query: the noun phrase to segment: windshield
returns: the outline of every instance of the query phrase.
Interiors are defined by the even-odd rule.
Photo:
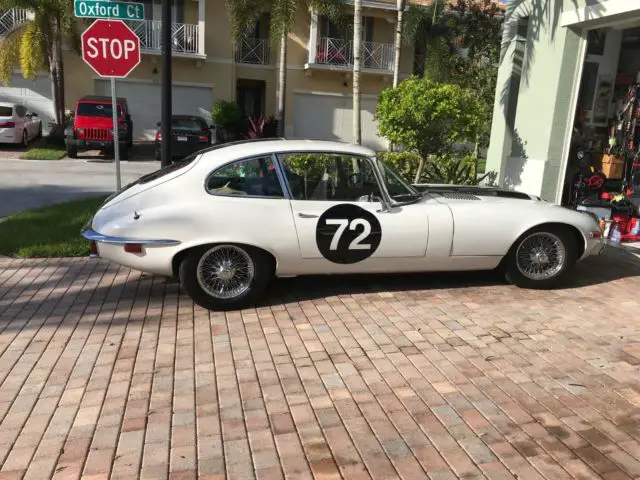
[[[77,116],[85,116],[108,117],[108,118],[112,117],[112,104],[92,103],[82,103],[82,102],[78,104],[77,111]],[[121,116],[121,108],[118,104],[117,109],[118,116]]]
[[[413,202],[423,197],[417,190],[404,180],[403,180],[401,176],[381,159],[376,159],[376,162],[384,183],[391,198],[396,202],[400,203]]]

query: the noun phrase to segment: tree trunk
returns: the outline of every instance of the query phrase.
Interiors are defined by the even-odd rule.
[[[353,74],[353,135],[355,144],[361,144],[361,135],[360,82],[361,55],[362,39],[362,0],[354,0],[354,26],[353,49],[354,53]]]
[[[428,155],[421,155],[420,161],[416,173],[414,180],[414,184],[416,184],[420,183],[420,179],[424,170],[426,164],[427,156]]]
[[[286,103],[285,98],[286,94],[287,66],[287,47],[288,37],[287,33],[284,32],[280,40],[280,52],[278,78],[278,126],[278,134],[281,138],[285,136],[285,111]]]
[[[52,33],[51,49],[49,61],[50,65],[50,78],[52,86],[52,92],[54,107],[55,122],[59,126],[64,123],[64,76],[62,54],[62,47],[60,19],[57,16],[52,22],[51,35]]]
[[[401,52],[401,48],[403,25],[403,16],[406,3],[406,0],[397,0],[397,9],[398,7],[397,16],[395,37],[394,48],[394,59],[393,82],[393,88],[397,88],[399,81],[400,57]]]

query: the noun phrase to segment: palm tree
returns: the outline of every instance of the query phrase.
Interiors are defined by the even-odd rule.
[[[397,0],[397,13],[396,28],[394,44],[394,55],[393,78],[393,82],[392,84],[394,88],[398,86],[399,80],[400,59],[403,27],[404,21],[404,11],[406,7],[406,0]]]
[[[354,144],[361,144],[361,110],[360,105],[361,101],[360,84],[361,53],[362,45],[362,0],[354,0],[353,36],[353,48],[354,52],[353,73],[353,103],[352,110],[353,126]]]
[[[278,134],[284,137],[285,117],[285,110],[287,49],[288,37],[294,25],[297,13],[302,9],[306,11],[312,8],[333,18],[339,18],[343,5],[342,0],[227,0],[232,28],[232,34],[235,41],[239,40],[247,28],[255,23],[261,14],[270,10],[270,30],[273,42],[279,44],[280,52],[278,70],[278,105],[277,109],[278,129]]]
[[[0,0],[0,11],[6,11],[14,8],[27,10],[32,14],[18,28],[10,32],[0,46],[0,79],[5,85],[9,84],[13,70],[19,66],[25,79],[34,79],[39,70],[48,69],[50,76],[56,126],[55,132],[61,133],[63,127],[65,110],[63,43],[70,45],[76,52],[80,53],[80,40],[73,11],[73,2],[66,0]]]

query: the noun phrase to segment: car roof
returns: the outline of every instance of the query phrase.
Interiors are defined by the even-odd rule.
[[[348,154],[364,156],[371,156],[375,155],[375,151],[369,148],[357,145],[334,141],[316,140],[291,140],[279,138],[273,138],[271,139],[259,139],[247,140],[218,145],[209,148],[202,151],[203,159],[210,158],[219,158],[223,155],[226,160],[238,158],[262,155],[273,153],[304,152],[315,152]]]
[[[0,106],[3,107],[14,107],[20,105],[12,102],[0,102]]]

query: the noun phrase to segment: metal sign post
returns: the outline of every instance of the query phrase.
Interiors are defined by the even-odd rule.
[[[118,99],[117,101],[115,78],[125,78],[140,62],[140,41],[133,31],[121,20],[103,20],[99,19],[83,32],[81,38],[83,59],[100,77],[110,78],[113,127],[112,131],[117,190],[121,190],[120,151],[118,113]]]
[[[121,189],[120,151],[119,146],[119,132],[116,90],[116,82],[115,77],[111,77],[110,81],[111,83],[112,108],[113,126],[114,153],[114,157],[116,169],[116,180],[117,192]]]

